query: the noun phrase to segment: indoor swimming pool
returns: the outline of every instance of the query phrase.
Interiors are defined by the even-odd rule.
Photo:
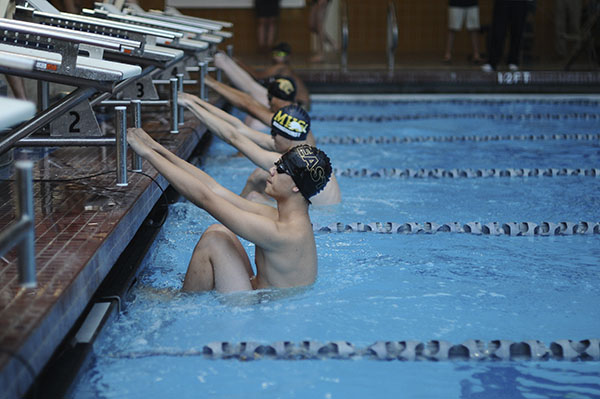
[[[193,248],[202,233],[215,220],[189,202],[181,201],[170,206],[169,216],[141,266],[138,279],[123,302],[121,314],[101,331],[88,361],[70,390],[69,398],[154,398],[177,397],[275,398],[359,398],[368,397],[451,398],[600,398],[600,362],[561,360],[541,350],[560,340],[580,341],[600,338],[600,193],[600,96],[439,96],[315,96],[310,116],[317,144],[330,156],[342,191],[342,204],[311,209],[319,260],[318,280],[311,287],[223,295],[215,293],[192,294],[179,292]],[[229,189],[239,193],[254,166],[217,138],[197,164]],[[460,344],[480,340],[483,347],[538,340],[541,345],[527,354],[453,360],[437,358],[430,342]],[[298,356],[265,355],[255,361],[251,350],[240,356],[240,343],[259,343],[283,352],[287,348],[301,348]],[[394,348],[411,346],[413,341],[425,345],[416,351],[394,352]],[[314,350],[333,342],[339,351]],[[253,258],[253,244],[243,243]]]

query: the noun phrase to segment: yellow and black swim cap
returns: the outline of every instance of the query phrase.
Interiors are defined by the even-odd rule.
[[[315,147],[305,144],[294,147],[286,152],[276,163],[277,166],[282,168],[287,174],[291,176],[299,190],[306,200],[310,203],[310,198],[322,190],[329,181],[332,171],[330,160],[324,152]]]
[[[297,89],[294,79],[290,77],[277,75],[269,79],[267,86],[268,94],[269,96],[278,98],[282,100],[287,101],[293,102],[295,100]]]
[[[297,104],[293,104],[280,108],[274,115],[271,122],[271,133],[273,136],[280,135],[291,140],[300,141],[305,140],[310,128],[310,117],[306,111],[302,107]]]

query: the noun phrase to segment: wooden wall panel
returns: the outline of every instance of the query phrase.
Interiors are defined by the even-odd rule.
[[[395,0],[399,31],[398,60],[408,59],[429,61],[433,60],[440,61],[443,55],[447,31],[447,8],[448,0]],[[385,54],[387,27],[387,9],[389,0],[346,0],[348,5],[349,29],[349,52],[351,60],[362,54],[369,55],[377,54],[384,58]],[[235,25],[233,43],[238,54],[253,54],[257,52],[256,39],[256,20],[253,9],[188,9],[180,11],[190,15],[233,21]],[[552,59],[554,43],[554,2],[537,0],[537,9],[532,19],[534,31],[531,58],[540,61]],[[279,39],[289,42],[297,54],[307,54],[310,49],[310,37],[308,29],[308,7],[301,9],[281,9]],[[471,53],[470,38],[465,30],[457,35],[454,51],[456,59],[465,58]],[[491,25],[493,0],[479,0],[481,25]],[[140,0],[143,8],[162,8],[162,0]],[[480,47],[486,48],[483,36]],[[339,12],[339,10],[331,10],[328,12]]]

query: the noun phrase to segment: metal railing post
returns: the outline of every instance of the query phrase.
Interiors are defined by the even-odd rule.
[[[126,113],[127,107],[123,106],[116,106],[115,110],[116,150],[117,174],[117,186],[128,186],[127,175],[127,165],[126,161],[127,151],[126,128],[127,130],[126,117]]]
[[[26,221],[28,225],[27,231],[24,234],[18,247],[19,280],[21,285],[26,288],[36,288],[35,245],[33,190],[32,174],[33,164],[31,161],[23,160],[15,162],[16,172],[16,180],[17,188],[16,193],[17,201],[17,217],[22,221]]]
[[[179,133],[178,126],[178,78],[169,78],[170,86],[170,101],[171,113],[170,115],[171,129],[170,133],[175,134]]]
[[[38,112],[45,111],[49,106],[49,82],[41,80],[38,80],[37,90],[38,89],[37,95],[38,99]]]
[[[137,128],[142,128],[141,113],[141,100],[131,100],[131,105],[133,109],[133,126]],[[142,158],[137,153],[133,152],[132,155],[132,170],[135,172],[142,172]]]
[[[184,89],[184,74],[180,73],[179,72],[176,76],[178,80],[178,93],[183,93]],[[180,105],[178,105],[178,125],[180,126],[184,125],[184,107]]]
[[[199,67],[199,95],[202,100],[206,100],[206,95],[205,78],[207,71],[207,62],[203,61],[202,61],[198,63]]]

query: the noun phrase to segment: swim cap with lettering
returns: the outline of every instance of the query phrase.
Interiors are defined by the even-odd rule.
[[[283,76],[276,76],[271,78],[270,77],[267,87],[268,93],[270,96],[278,98],[282,100],[287,101],[293,102],[295,99],[297,91],[296,85],[294,81],[291,77]]]
[[[310,117],[306,111],[302,107],[297,104],[293,104],[280,108],[274,115],[271,122],[271,133],[273,136],[277,134],[289,139],[297,141],[305,140],[310,128]]]
[[[283,168],[292,178],[299,190],[306,200],[310,203],[309,198],[321,191],[329,181],[332,171],[330,160],[324,152],[315,147],[305,144],[294,147],[284,154],[278,162]]]

